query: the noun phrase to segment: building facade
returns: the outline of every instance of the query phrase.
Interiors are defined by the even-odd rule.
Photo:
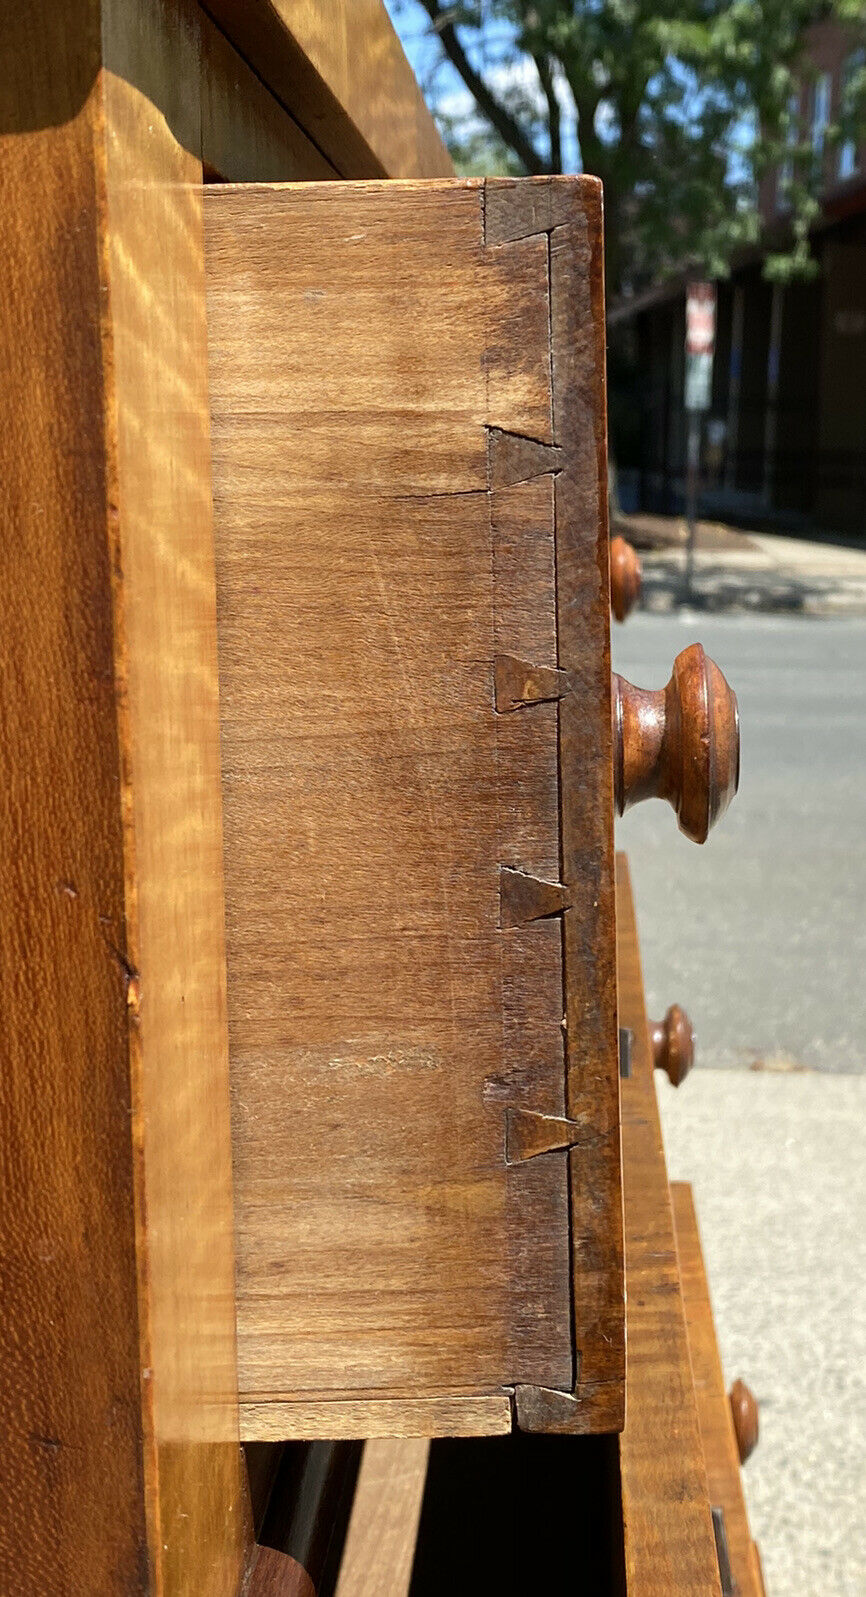
[[[788,530],[841,532],[866,539],[866,141],[829,142],[826,131],[837,120],[846,85],[863,56],[839,24],[822,21],[809,32],[804,73],[791,105],[792,142],[809,143],[821,173],[820,212],[810,239],[818,270],[813,279],[770,283],[762,270],[766,255],[784,246],[789,226],[788,188],[792,166],[784,160],[759,186],[762,246],[735,261],[730,277],[717,285],[717,332],[711,407],[704,426],[701,499],[704,513]],[[611,425],[623,508],[675,514],[682,510],[685,482],[685,420],[684,409],[685,275],[611,308],[610,318]]]

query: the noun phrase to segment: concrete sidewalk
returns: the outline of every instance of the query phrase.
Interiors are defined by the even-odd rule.
[[[692,594],[687,598],[684,592],[686,525],[682,518],[617,516],[616,530],[639,546],[644,575],[642,608],[664,614],[686,603],[690,609],[706,612],[768,612],[813,615],[866,615],[866,550],[828,542],[815,542],[773,534],[745,533],[719,523],[703,522],[698,524]]]
[[[862,1135],[866,1106],[866,1077],[807,1073],[792,1075],[699,1069],[676,1091],[661,1077],[658,1083],[669,1174],[693,1184],[722,1358],[728,1382],[739,1376],[751,1386],[760,1405],[760,1442],[743,1475],[753,1534],[760,1544],[769,1597],[862,1597],[866,1589],[866,1493],[864,1489],[864,1417],[866,1413],[866,1228],[862,1225],[866,1203]]]

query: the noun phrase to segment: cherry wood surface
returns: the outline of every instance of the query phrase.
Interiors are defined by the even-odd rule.
[[[2,50],[3,293],[0,317],[10,421],[3,438],[2,639],[3,1016],[4,1284],[3,1479],[0,1543],[3,1590],[107,1594],[148,1590],[229,1597],[242,1573],[245,1534],[237,1423],[217,672],[201,212],[200,12],[188,3],[76,0],[5,9]]]
[[[627,1597],[720,1597],[721,1588],[711,1514],[711,1503],[689,1349],[673,1219],[656,1097],[635,916],[627,860],[616,856],[618,980],[621,1022],[634,1032],[631,1075],[622,1081],[623,1178],[625,1214],[628,1347],[628,1392],[626,1424],[619,1442]]]
[[[210,355],[220,607],[220,654],[238,1255],[238,1317],[243,1435],[347,1434],[333,1408],[342,1402],[371,1435],[440,1409],[475,1430],[481,1403],[495,1422],[514,1389],[522,1423],[543,1428],[615,1425],[622,1406],[623,1348],[612,874],[609,670],[598,192],[591,181],[213,188],[207,191]],[[575,1123],[579,1133],[531,1159],[507,1159],[508,1112],[517,1108]],[[555,676],[555,688],[496,710],[497,659],[505,655]]]
[[[2,432],[0,635],[2,767],[0,786],[0,977],[2,981],[2,1313],[0,1589],[112,1593],[120,1582],[136,1592],[145,1551],[139,1363],[124,861],[105,449],[106,403],[100,321],[102,205],[93,158],[99,52],[91,18],[48,4],[5,8],[0,87],[4,288],[0,309],[0,339],[9,422]],[[70,38],[76,23],[92,33],[77,51]]]
[[[695,1050],[695,1035],[690,1019],[680,1005],[671,1005],[661,1022],[650,1022],[650,1035],[654,1068],[665,1070],[671,1084],[676,1087],[680,1086],[693,1067]]]
[[[752,1391],[744,1381],[737,1379],[731,1386],[728,1396],[740,1464],[745,1463],[753,1452],[759,1439],[759,1415],[758,1404]]]
[[[620,676],[614,676],[614,745],[616,806],[620,816],[635,803],[655,796],[667,800],[675,810],[680,828],[692,841],[702,844],[737,792],[740,770],[740,742],[737,700],[718,667],[708,658],[700,644],[693,644],[677,655],[667,687],[659,691],[638,689]]]
[[[640,559],[635,549],[627,540],[618,535],[611,539],[610,557],[611,575],[611,606],[614,617],[618,622],[623,622],[631,612],[640,595],[642,586],[642,571]]]
[[[763,1588],[758,1555],[750,1533],[741,1478],[738,1440],[730,1403],[727,1396],[717,1342],[697,1220],[691,1188],[685,1183],[672,1183],[671,1192],[675,1221],[678,1257],[703,1448],[712,1503],[723,1509],[731,1568],[740,1597],[761,1597]]]
[[[272,1548],[263,1546],[257,1549],[245,1597],[316,1597],[316,1588],[303,1566],[292,1557]]]
[[[569,1155],[573,1330],[577,1382],[572,1395],[533,1387],[517,1390],[517,1413],[524,1428],[548,1431],[613,1431],[622,1426],[624,1413],[625,1341],[613,858],[613,748],[609,737],[610,693],[609,563],[602,204],[600,183],[586,178],[578,187],[554,180],[501,183],[488,187],[485,226],[489,244],[518,243],[529,235],[548,239],[554,441],[562,452],[555,483],[557,663],[569,675],[569,690],[559,702],[559,739],[562,881],[571,889],[572,901],[562,916],[565,999],[566,1115],[586,1131]]]

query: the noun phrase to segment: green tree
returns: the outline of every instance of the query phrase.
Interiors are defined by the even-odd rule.
[[[812,0],[455,0],[396,0],[396,10],[422,6],[438,45],[472,95],[478,113],[468,130],[464,119],[440,118],[460,170],[563,171],[566,124],[576,125],[577,167],[600,177],[604,182],[609,289],[616,295],[688,265],[722,275],[737,247],[758,237],[757,182],[768,165],[786,163],[792,229],[786,248],[770,259],[771,272],[809,270],[808,229],[816,213],[819,179],[807,130],[797,128],[791,115],[792,92],[803,69],[803,33],[816,18],[833,14],[851,30],[852,46],[866,35],[862,0],[840,0],[818,5]],[[850,75],[845,113],[826,132],[828,146],[862,125],[866,71]],[[493,69],[484,63],[484,32],[496,28],[501,45]]]

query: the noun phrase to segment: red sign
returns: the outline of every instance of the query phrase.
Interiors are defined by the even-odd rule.
[[[692,282],[687,285],[686,310],[686,350],[688,355],[712,355],[714,351],[716,299],[715,285],[710,282]]]

